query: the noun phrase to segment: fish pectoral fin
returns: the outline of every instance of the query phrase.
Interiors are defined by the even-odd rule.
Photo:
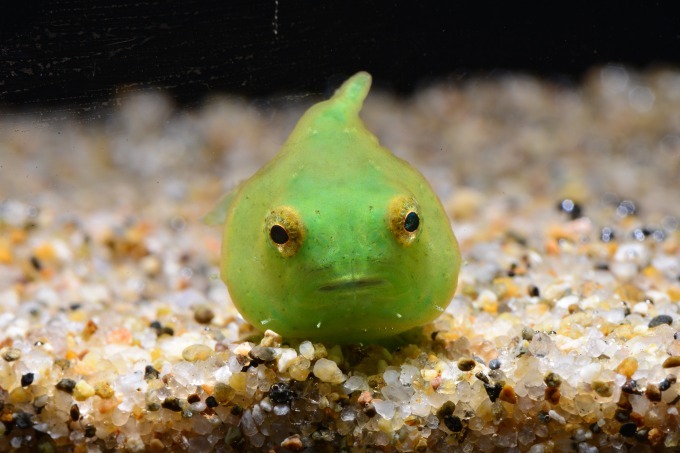
[[[211,226],[220,226],[224,224],[226,220],[228,210],[237,194],[241,185],[239,185],[221,197],[213,209],[201,218],[201,221],[205,224]]]

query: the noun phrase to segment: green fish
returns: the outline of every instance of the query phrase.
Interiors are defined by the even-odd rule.
[[[284,336],[342,343],[375,341],[396,335],[431,321],[444,311],[454,294],[461,262],[460,253],[447,216],[439,200],[426,180],[416,169],[381,146],[376,137],[365,128],[359,114],[371,84],[371,75],[360,71],[345,82],[329,100],[318,103],[306,111],[277,155],[254,175],[225,196],[206,220],[213,224],[223,224],[221,274],[234,304],[246,320],[260,330],[270,329]]]

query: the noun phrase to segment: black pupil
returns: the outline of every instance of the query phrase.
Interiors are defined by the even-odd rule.
[[[289,239],[288,233],[286,231],[282,226],[278,225],[271,226],[270,235],[271,239],[277,244],[285,244]]]
[[[419,219],[418,215],[414,212],[409,212],[405,218],[404,223],[404,229],[409,232],[413,232],[417,230],[419,226]]]

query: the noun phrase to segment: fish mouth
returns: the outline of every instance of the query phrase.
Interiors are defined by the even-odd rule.
[[[388,280],[377,278],[372,278],[349,278],[334,280],[319,287],[318,291],[323,293],[336,292],[355,292],[360,290],[369,289],[386,285]]]

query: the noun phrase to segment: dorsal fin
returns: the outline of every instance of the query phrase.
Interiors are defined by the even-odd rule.
[[[332,97],[326,102],[329,104],[328,109],[341,112],[348,117],[358,116],[361,109],[370,89],[372,79],[369,73],[363,71],[356,74],[347,80],[337,89]]]
[[[289,142],[294,143],[312,134],[343,131],[349,128],[356,128],[365,129],[359,117],[359,113],[368,94],[371,84],[371,75],[362,71],[352,76],[339,87],[331,98],[310,107],[299,121],[289,138]]]

